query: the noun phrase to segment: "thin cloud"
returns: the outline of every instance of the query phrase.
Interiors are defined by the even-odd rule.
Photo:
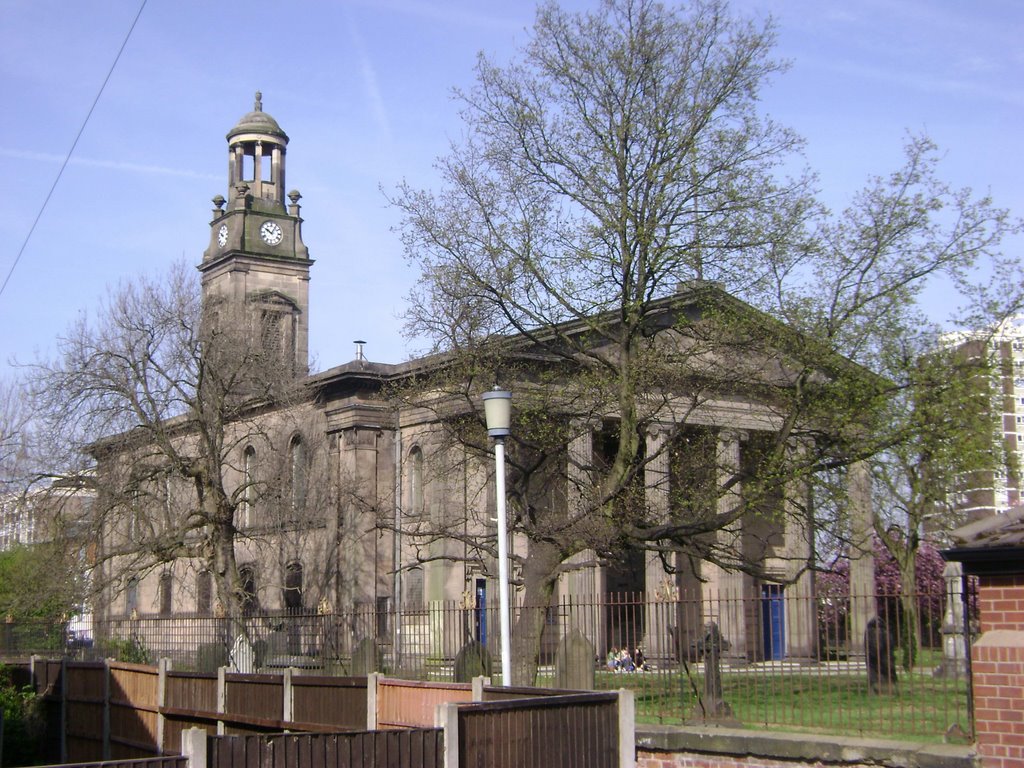
[[[391,125],[388,113],[371,57],[367,54],[365,46],[351,13],[346,10],[345,17],[353,52],[357,60],[363,86],[369,105],[370,112],[382,135],[388,144],[392,143]]]
[[[167,167],[79,157],[72,157],[68,165],[99,168],[146,175],[182,177],[209,180],[220,180],[222,177],[209,173],[198,172],[185,169]],[[63,162],[64,157],[59,155],[46,153],[5,148],[0,148],[0,157],[59,164]]]

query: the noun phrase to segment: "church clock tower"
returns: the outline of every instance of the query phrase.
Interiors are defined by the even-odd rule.
[[[301,237],[300,196],[297,191],[288,191],[285,205],[285,160],[288,138],[275,119],[262,110],[261,94],[257,91],[253,111],[246,113],[228,133],[228,198],[215,196],[210,241],[200,267],[204,302],[208,308],[220,303],[247,321],[254,339],[258,339],[266,352],[273,352],[298,375],[306,374],[308,366],[308,287],[311,259]]]

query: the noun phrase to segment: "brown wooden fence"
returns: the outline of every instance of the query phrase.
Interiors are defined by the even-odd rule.
[[[620,768],[625,765],[633,765],[634,746],[631,704],[622,709],[619,692],[589,692],[583,693],[444,706],[443,716],[446,743],[457,745],[457,766],[487,766],[491,768]],[[630,719],[625,729],[624,716]]]
[[[250,675],[228,673],[204,674],[172,671],[166,663],[158,667],[112,662],[76,662],[35,659],[31,665],[33,686],[43,700],[51,730],[47,740],[55,746],[48,759],[78,763],[113,759],[122,760],[143,758],[180,751],[182,731],[196,726],[211,734],[279,733],[286,730],[331,732],[363,730],[367,727],[367,678],[304,676],[287,671],[282,674]]]
[[[186,741],[202,740],[204,759],[189,764],[200,768],[333,768],[337,766],[496,766],[563,765],[600,768],[631,764],[633,749],[633,700],[628,692],[599,692],[567,694],[549,689],[515,689],[490,686],[480,677],[471,684],[409,682],[372,674],[369,679],[299,675],[290,670],[274,675],[233,674],[221,669],[216,675],[174,672],[166,662],[157,667],[109,662],[37,662],[33,664],[35,688],[58,709],[63,741],[60,759],[77,763],[150,757],[179,752]],[[302,737],[280,736],[283,730],[311,732]],[[207,765],[206,752],[223,762]],[[558,756],[554,763],[540,760]]]
[[[81,763],[63,764],[51,766],[44,766],[40,768],[189,768],[188,759],[181,755],[166,756],[124,760],[113,760]]]
[[[209,739],[208,768],[246,768],[253,765],[262,768],[439,768],[443,765],[444,741],[442,729],[431,728],[334,734],[307,734],[224,736]]]

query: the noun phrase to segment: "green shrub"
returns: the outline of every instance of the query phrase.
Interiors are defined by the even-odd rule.
[[[111,658],[117,661],[126,663],[149,664],[153,663],[151,655],[141,640],[135,637],[131,638],[115,638],[107,638],[102,644],[103,654],[106,658]]]
[[[41,700],[28,685],[20,688],[13,681],[10,668],[0,664],[0,715],[3,725],[0,760],[1,765],[30,765],[39,763],[38,749],[44,740],[45,722]]]

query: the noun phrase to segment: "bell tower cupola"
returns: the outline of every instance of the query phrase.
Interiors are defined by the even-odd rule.
[[[227,197],[214,196],[209,245],[200,264],[204,304],[217,307],[216,315],[242,318],[249,326],[251,335],[298,375],[308,372],[308,293],[309,271],[312,261],[301,237],[300,194],[295,190],[285,192],[286,149],[289,139],[276,120],[263,110],[262,94],[257,90],[253,110],[245,114],[227,134],[228,150]]]
[[[237,190],[240,185],[246,185],[253,202],[268,210],[278,209],[284,213],[285,159],[288,137],[274,118],[262,111],[262,94],[257,91],[253,110],[242,117],[237,124],[227,135],[229,146],[229,190]]]

